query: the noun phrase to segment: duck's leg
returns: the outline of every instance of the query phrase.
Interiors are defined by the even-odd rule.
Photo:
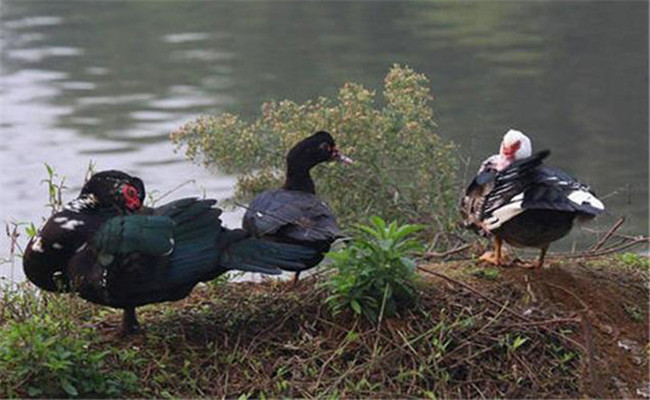
[[[296,271],[292,280],[292,287],[296,286],[298,282],[300,273],[300,271]]]
[[[545,256],[547,251],[549,247],[549,244],[547,244],[540,248],[540,251],[541,249],[540,255],[537,261],[533,262],[531,262],[521,263],[521,266],[525,268],[529,268],[533,269],[537,268],[541,268],[544,262]]]
[[[122,334],[127,335],[138,332],[140,328],[137,319],[135,311],[135,307],[127,307],[129,308],[124,308],[122,324]]]
[[[489,251],[483,254],[479,259],[495,265],[496,266],[500,266],[502,262],[501,257],[502,259],[502,246],[503,242],[499,237],[495,236],[494,241],[494,252]]]

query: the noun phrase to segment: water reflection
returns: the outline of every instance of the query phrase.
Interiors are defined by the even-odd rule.
[[[225,2],[10,2],[2,2],[0,37],[2,115],[1,122],[0,163],[2,190],[0,216],[3,220],[36,221],[45,214],[45,188],[37,183],[44,177],[43,161],[55,166],[67,178],[71,193],[77,191],[90,158],[102,168],[118,168],[143,176],[151,187],[164,192],[191,178],[197,183],[182,187],[175,196],[206,192],[211,196],[228,197],[234,180],[184,162],[167,141],[167,132],[200,114],[230,111],[252,116],[264,100],[290,98],[300,101],[320,95],[333,95],[344,81],[355,81],[377,89],[391,63],[407,63],[431,78],[440,133],[459,142],[473,165],[495,150],[500,134],[512,126],[530,133],[537,148],[553,148],[552,164],[567,169],[605,195],[612,214],[629,216],[628,232],[639,233],[648,231],[648,56],[647,3],[641,2],[429,2],[332,2]],[[239,215],[227,214],[227,224],[237,226]],[[0,240],[0,254],[6,254],[7,243],[4,237]],[[602,218],[600,224],[608,224],[616,217]]]

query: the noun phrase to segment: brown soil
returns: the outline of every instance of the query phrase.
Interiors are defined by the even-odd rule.
[[[650,373],[648,358],[650,350],[648,301],[649,297],[647,271],[626,267],[612,258],[601,258],[595,261],[585,260],[552,260],[543,269],[529,269],[514,267],[499,269],[499,278],[493,281],[474,279],[481,284],[473,286],[494,296],[499,287],[516,287],[525,292],[514,307],[532,318],[537,313],[566,316],[571,315],[580,320],[579,328],[570,336],[584,346],[586,351],[582,358],[581,396],[612,398],[650,398]],[[429,265],[425,267],[442,272],[476,268],[472,262]]]
[[[644,398],[643,393],[648,396],[649,373],[648,366],[649,335],[648,330],[648,286],[628,272],[612,269],[606,260],[601,265],[579,261],[559,265],[552,262],[550,268],[531,270],[523,270],[511,269],[504,271],[504,277],[521,285],[530,285],[530,289],[540,306],[548,309],[555,307],[561,310],[576,313],[585,322],[579,332],[589,351],[589,359],[583,377],[587,394],[600,397]]]

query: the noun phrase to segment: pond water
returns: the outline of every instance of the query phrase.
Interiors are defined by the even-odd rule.
[[[303,101],[321,95],[334,95],[345,81],[355,81],[372,88],[381,88],[383,78],[393,63],[407,64],[430,77],[440,135],[458,142],[474,168],[484,157],[495,152],[502,133],[512,126],[529,133],[536,148],[552,148],[552,163],[589,183],[604,199],[611,213],[589,227],[602,230],[620,216],[629,217],[624,230],[637,234],[648,232],[648,3],[643,1],[609,2],[292,2],[269,2],[1,1],[0,96],[0,221],[39,222],[47,213],[44,162],[54,166],[70,188],[65,201],[77,193],[90,160],[101,169],[118,168],[145,178],[149,188],[162,194],[192,179],[169,198],[202,193],[221,199],[229,196],[235,179],[185,162],[168,141],[168,132],[201,114],[217,114],[225,110],[253,117],[263,101],[288,98]],[[0,264],[0,275],[22,279],[20,265]],[[238,227],[242,212],[226,213],[225,222],[229,227]],[[4,235],[0,241],[0,257],[7,258],[10,241]],[[580,231],[554,249],[580,244]]]

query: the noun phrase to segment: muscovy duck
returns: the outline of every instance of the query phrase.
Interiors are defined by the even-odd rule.
[[[287,170],[284,184],[281,189],[265,191],[256,197],[250,204],[243,218],[243,229],[254,236],[276,242],[296,244],[309,247],[317,251],[316,255],[302,266],[294,267],[279,266],[283,269],[295,272],[293,284],[297,283],[301,271],[314,267],[321,262],[331,245],[341,233],[335,217],[324,202],[316,196],[314,183],[310,175],[310,169],[320,163],[331,161],[337,161],[348,164],[353,162],[337,149],[334,139],[328,132],[319,131],[311,136],[301,141],[291,148],[286,157]]]
[[[138,329],[135,307],[158,302],[179,300],[187,296],[198,282],[211,280],[231,269],[272,274],[282,273],[277,267],[299,268],[315,254],[314,250],[300,246],[272,243],[253,238],[241,229],[231,230],[221,226],[221,209],[214,207],[216,200],[206,199],[184,198],[156,208],[142,208],[145,193],[144,184],[140,179],[119,171],[110,170],[94,174],[84,186],[78,198],[68,203],[63,210],[52,215],[38,233],[28,243],[23,260],[24,271],[28,279],[39,287],[48,291],[77,292],[82,298],[95,303],[124,309],[122,325],[123,333],[130,333]]]
[[[501,246],[503,241],[518,247],[532,247],[541,249],[540,257],[536,263],[523,265],[527,267],[542,267],[549,244],[568,234],[572,227],[574,219],[585,220],[592,218],[605,211],[603,203],[592,193],[587,185],[582,184],[559,169],[544,166],[542,162],[551,152],[547,150],[533,154],[530,139],[522,133],[511,129],[506,133],[501,144],[499,154],[491,156],[482,163],[477,175],[469,185],[461,202],[461,211],[464,226],[475,231],[494,236],[495,251],[484,254],[480,259],[499,266],[502,262]]]

